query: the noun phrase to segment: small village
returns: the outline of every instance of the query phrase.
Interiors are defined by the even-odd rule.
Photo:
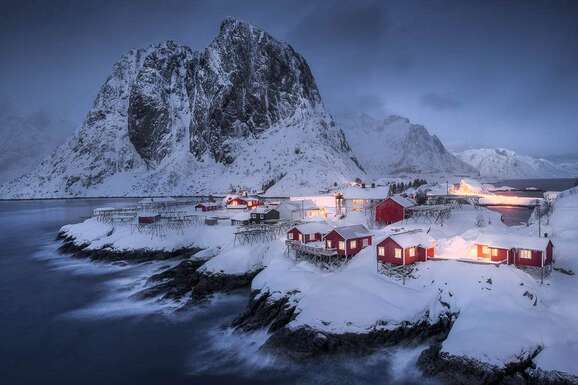
[[[220,197],[192,198],[144,198],[133,207],[99,208],[93,212],[95,220],[114,226],[130,227],[130,233],[146,234],[152,240],[176,234],[184,234],[184,229],[193,226],[224,227],[231,230],[223,231],[224,240],[229,233],[233,238],[233,247],[280,240],[284,242],[286,255],[296,260],[306,261],[328,270],[336,269],[346,264],[364,249],[371,247],[375,254],[376,271],[382,273],[408,275],[412,270],[408,266],[427,261],[454,260],[466,263],[497,265],[506,264],[532,271],[541,281],[551,272],[555,259],[555,246],[547,233],[529,234],[504,227],[485,226],[483,216],[489,211],[482,202],[492,200],[497,205],[527,206],[531,211],[544,204],[544,198],[530,200],[522,197],[495,195],[476,181],[463,179],[456,183],[427,185],[425,181],[416,180],[415,187],[409,184],[400,192],[400,186],[394,183],[386,185],[356,181],[335,192],[328,192],[315,196],[297,196],[286,198],[271,198],[240,192]],[[440,250],[439,240],[432,228],[442,228],[451,217],[464,215],[464,207],[470,216],[472,211],[479,213],[469,227],[480,229],[457,249],[447,252],[447,246]],[[460,229],[466,233],[468,227]]]

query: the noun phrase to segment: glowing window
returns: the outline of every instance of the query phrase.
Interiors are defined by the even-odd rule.
[[[415,257],[415,247],[414,249],[413,247],[409,249],[409,256],[411,257]]]
[[[385,256],[385,248],[381,246],[379,247],[378,248],[378,255],[381,256]]]
[[[332,241],[330,240],[326,240],[326,244],[328,249],[331,249],[332,247]]]
[[[532,255],[531,250],[520,250],[520,258],[527,259],[531,259],[532,257]]]
[[[345,250],[345,242],[343,241],[339,241],[338,245],[338,249],[341,250]]]
[[[490,250],[488,246],[483,246],[482,249],[482,254],[486,255],[490,253]]]
[[[498,255],[498,249],[492,248],[491,251],[491,256],[493,257],[497,257]]]
[[[301,234],[300,233],[298,237],[299,241],[303,241],[303,235]]]
[[[395,258],[401,259],[402,257],[402,249],[398,248],[395,248]]]
[[[357,246],[357,242],[356,240],[352,240],[351,242],[350,240],[350,247],[351,249],[355,249]]]

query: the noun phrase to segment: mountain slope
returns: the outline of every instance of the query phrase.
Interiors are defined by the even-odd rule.
[[[379,177],[390,174],[410,173],[471,174],[477,174],[476,170],[463,162],[447,151],[442,143],[435,135],[431,135],[424,126],[411,123],[407,118],[391,115],[382,120],[377,120],[367,115],[348,115],[342,116],[337,119],[344,131],[351,147],[365,171],[373,177]]]
[[[204,194],[228,191],[231,185],[259,190],[264,185],[273,185],[268,193],[310,192],[363,175],[356,163],[342,131],[337,127],[323,105],[316,83],[305,60],[287,44],[276,40],[261,29],[228,17],[223,21],[217,36],[205,51],[197,52],[171,41],[143,49],[133,50],[121,58],[100,90],[91,109],[78,133],[34,171],[0,188],[0,196],[15,198],[44,197]]]
[[[545,159],[534,158],[529,156],[521,155],[513,151],[501,148],[481,148],[468,150],[455,154],[458,158],[474,167],[480,171],[481,176],[485,177],[506,178],[541,178],[564,177],[570,176],[571,172],[563,167]]]

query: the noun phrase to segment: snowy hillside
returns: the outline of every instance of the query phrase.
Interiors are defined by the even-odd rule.
[[[554,163],[545,159],[540,159],[518,154],[510,150],[500,148],[496,149],[486,148],[468,150],[455,154],[458,158],[479,170],[482,177],[511,178],[542,178],[565,177],[572,176],[571,170]]]
[[[381,120],[377,120],[367,115],[347,115],[339,117],[337,121],[344,131],[351,147],[365,171],[373,177],[381,177],[388,174],[411,173],[432,173],[477,175],[477,173],[473,168],[458,159],[448,151],[437,137],[429,133],[425,127],[411,123],[408,119],[397,116],[389,116]]]
[[[287,44],[278,41],[257,27],[229,18],[223,21],[218,34],[206,50],[196,52],[170,41],[143,49],[129,51],[114,65],[112,73],[102,86],[82,126],[75,136],[35,170],[13,182],[0,187],[0,197],[7,198],[181,194],[185,195],[226,192],[232,185],[259,190],[265,185],[272,186],[268,193],[285,195],[291,192],[315,192],[336,182],[341,183],[363,175],[356,162],[343,134],[326,111],[310,69],[304,59]]]
[[[59,145],[65,142],[67,133],[72,132],[71,123],[64,121],[53,121],[46,114],[36,113],[26,117],[7,111],[0,111],[0,137],[4,139],[0,143],[0,184],[7,182],[11,179],[31,170],[45,157],[49,156],[52,151]]]

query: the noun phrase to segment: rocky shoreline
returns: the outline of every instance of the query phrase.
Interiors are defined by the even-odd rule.
[[[171,259],[188,258],[203,249],[196,247],[181,248],[168,251],[166,250],[150,250],[146,249],[124,250],[117,250],[106,247],[98,249],[88,249],[89,244],[80,243],[72,236],[60,231],[57,236],[56,239],[62,242],[58,249],[62,253],[72,254],[75,257],[84,258],[88,258],[95,261],[105,261],[116,262],[120,261],[131,262],[141,262]]]
[[[537,369],[533,361],[543,348],[538,348],[528,356],[517,362],[512,362],[501,368],[469,358],[454,356],[441,351],[441,343],[437,343],[422,352],[417,362],[418,368],[427,376],[436,378],[445,384],[456,385],[497,385],[501,384],[518,385],[578,385],[578,378],[564,373]]]
[[[180,300],[190,294],[190,302],[197,303],[203,302],[213,294],[218,293],[228,293],[250,287],[251,281],[261,271],[258,270],[239,275],[199,272],[198,269],[207,261],[203,259],[188,259],[203,249],[195,247],[176,249],[171,251],[139,249],[135,250],[114,250],[106,248],[98,249],[87,249],[88,244],[81,244],[73,237],[63,232],[59,232],[56,239],[62,242],[58,250],[62,253],[66,253],[79,258],[88,258],[95,261],[121,262],[140,262],[176,259],[185,259],[177,265],[155,274],[149,278],[149,287],[137,294],[138,298],[147,298],[160,297],[161,299]]]
[[[246,332],[266,328],[271,335],[262,349],[276,353],[290,359],[299,361],[320,356],[350,353],[359,354],[370,354],[385,347],[403,344],[419,344],[430,341],[440,341],[445,339],[457,315],[449,312],[445,314],[434,324],[424,321],[414,324],[407,322],[393,329],[388,330],[377,327],[365,333],[348,333],[338,334],[321,331],[308,327],[302,327],[293,330],[287,326],[297,315],[295,305],[291,305],[291,299],[287,296],[272,300],[270,293],[262,293],[253,291],[246,312],[233,321],[232,325],[235,329]]]
[[[261,349],[287,359],[297,361],[332,355],[348,354],[367,355],[389,346],[431,344],[420,356],[416,364],[424,375],[440,380],[443,384],[460,385],[488,385],[501,384],[524,385],[578,385],[578,377],[558,372],[537,370],[533,360],[541,349],[537,350],[527,358],[500,368],[470,358],[453,356],[441,351],[441,344],[446,338],[458,314],[450,312],[448,306],[442,303],[449,310],[433,324],[425,320],[417,323],[406,322],[393,329],[384,329],[382,324],[365,333],[345,333],[339,334],[321,331],[307,326],[294,329],[288,327],[298,314],[291,296],[296,292],[274,299],[270,292],[251,291],[246,310],[229,325],[239,332],[266,330],[271,335]],[[133,250],[129,251],[118,251],[105,248],[96,250],[87,249],[88,244],[79,244],[74,237],[60,232],[57,237],[62,243],[58,251],[65,253],[94,260],[114,262],[143,262],[155,260],[186,259],[177,264],[151,276],[148,281],[149,286],[135,296],[142,299],[155,298],[171,300],[186,300],[187,305],[203,303],[215,293],[226,293],[249,288],[253,279],[261,270],[236,275],[198,271],[206,259],[188,259],[202,249],[186,248],[170,251]]]

